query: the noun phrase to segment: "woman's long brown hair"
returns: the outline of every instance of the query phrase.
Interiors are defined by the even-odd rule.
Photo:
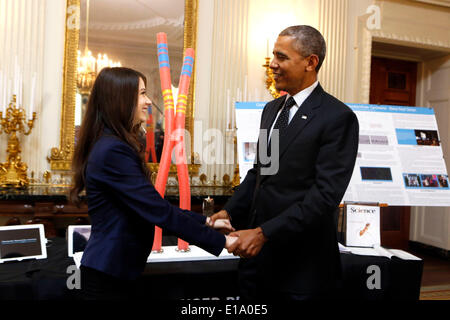
[[[105,127],[109,128],[115,136],[131,146],[139,155],[142,161],[142,168],[145,175],[150,179],[150,173],[145,163],[144,151],[144,146],[142,142],[140,124],[134,123],[134,118],[138,101],[139,89],[139,77],[146,83],[146,79],[144,75],[132,69],[121,67],[105,68],[98,74],[90,94],[86,112],[84,116],[79,134],[79,138],[75,147],[74,155],[72,163],[72,168],[74,172],[74,185],[70,192],[70,200],[79,206],[80,200],[80,194],[85,188],[85,172],[88,159],[91,150],[94,145],[101,136]]]

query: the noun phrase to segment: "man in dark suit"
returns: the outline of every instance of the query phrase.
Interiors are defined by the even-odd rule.
[[[239,268],[239,282],[242,299],[267,298],[290,299],[309,299],[332,297],[341,269],[334,215],[351,178],[357,153],[359,128],[356,116],[346,105],[324,91],[316,79],[325,56],[326,44],[320,32],[309,26],[292,26],[281,32],[274,46],[274,57],[270,65],[278,89],[289,93],[268,103],[263,110],[257,160],[224,208],[213,216],[212,220],[228,217],[235,228],[241,230],[231,234],[240,237],[228,250],[241,257]],[[266,162],[268,153],[270,162]]]

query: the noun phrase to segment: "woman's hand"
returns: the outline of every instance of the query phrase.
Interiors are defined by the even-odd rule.
[[[207,225],[224,234],[227,234],[236,230],[234,228],[231,224],[230,220],[226,219],[217,219],[213,221],[213,220],[208,217],[206,221],[206,225]]]
[[[226,219],[231,221],[230,217],[226,210],[220,210],[220,211],[214,214],[210,217],[210,220],[213,222],[217,220],[218,219]]]
[[[238,238],[238,237],[233,236],[229,236],[225,235],[226,239],[225,248],[228,250],[232,245]]]

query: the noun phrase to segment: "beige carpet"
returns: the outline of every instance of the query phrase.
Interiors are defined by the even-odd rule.
[[[450,300],[450,284],[448,285],[431,286],[421,287],[420,294],[420,300]]]

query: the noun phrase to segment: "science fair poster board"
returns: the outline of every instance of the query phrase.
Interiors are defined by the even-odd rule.
[[[449,181],[438,130],[435,114],[433,108],[360,104],[346,104],[354,111],[358,118],[360,130],[358,154],[353,174],[348,188],[342,201],[386,203],[390,206],[450,206],[450,192]],[[256,148],[262,111],[266,102],[237,102],[235,106],[237,133],[237,145],[241,183],[247,172],[253,165],[256,155]]]
[[[236,102],[235,106],[237,134],[237,147],[239,168],[240,182],[242,183],[249,169],[253,167],[254,162],[256,158],[257,148],[257,143],[259,134],[260,122],[263,109],[266,104],[265,102]]]
[[[379,105],[348,104],[358,117],[360,129],[358,155],[350,184],[342,201],[384,202],[391,206],[399,205],[422,206],[450,206],[450,192],[448,176],[439,135],[435,114],[432,108]]]

